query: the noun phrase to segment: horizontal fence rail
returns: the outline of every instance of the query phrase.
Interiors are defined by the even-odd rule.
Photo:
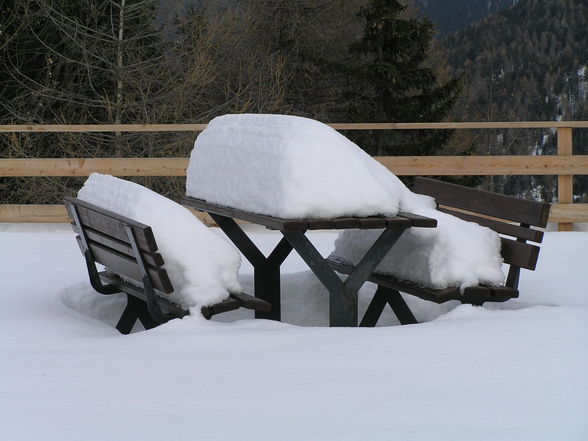
[[[575,155],[573,156],[408,156],[401,157],[379,156],[373,157],[397,175],[405,176],[424,175],[454,176],[461,175],[535,175],[588,174],[588,155]],[[0,159],[1,177],[29,177],[52,176],[83,177],[95,172],[109,174],[116,176],[185,176],[189,158],[57,158],[55,159]]]
[[[389,130],[458,129],[521,129],[544,128],[588,128],[588,121],[533,121],[529,122],[450,122],[428,123],[334,123],[328,125],[337,130]],[[84,125],[0,125],[0,132],[111,132],[199,132],[206,128],[208,124],[89,124]]]
[[[423,175],[428,176],[491,175],[558,175],[558,204],[553,204],[549,221],[557,223],[560,231],[572,230],[575,222],[588,222],[588,204],[573,204],[573,175],[588,175],[588,155],[572,155],[573,128],[588,128],[588,121],[547,121],[543,122],[471,122],[330,124],[335,130],[389,130],[458,129],[556,129],[558,137],[558,155],[530,156],[411,156],[396,157],[384,156],[374,158],[397,175],[404,176]],[[185,176],[189,158],[67,158],[13,159],[0,159],[0,177],[84,177],[94,172],[123,176]],[[0,133],[113,132],[201,132],[208,124],[111,124],[107,125],[0,125]],[[16,205],[0,204],[0,222],[68,222],[64,207],[57,205]]]

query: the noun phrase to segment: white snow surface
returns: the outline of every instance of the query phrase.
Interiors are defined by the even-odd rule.
[[[237,249],[224,237],[207,227],[188,210],[175,202],[141,185],[111,176],[94,173],[88,179],[78,193],[78,198],[103,208],[152,227],[159,251],[165,262],[165,267],[175,291],[168,295],[169,299],[185,307],[193,307],[196,314],[201,307],[226,299],[230,293],[239,293],[241,289],[238,279],[238,273],[240,265],[240,255]]]
[[[260,114],[222,115],[212,120],[204,131],[197,137],[187,172],[187,195],[231,207],[282,218],[331,218],[345,216],[394,215],[398,212],[401,195],[405,188],[400,181],[385,168],[345,137],[330,127],[315,120],[295,116]]]
[[[216,117],[196,140],[188,168],[187,195],[243,210],[285,218],[331,218],[344,216],[396,215],[399,210],[436,218],[439,224],[437,229],[412,229],[403,235],[376,271],[435,288],[458,286],[462,289],[478,284],[503,285],[505,277],[501,271],[500,242],[498,235],[490,229],[436,211],[434,199],[412,193],[395,175],[338,132],[326,125],[312,119],[281,115],[245,114]],[[357,264],[381,231],[354,230],[342,232],[332,256],[342,261]]]
[[[99,295],[90,288],[85,265],[69,225],[0,225],[0,439],[14,441],[192,440],[219,441],[385,441],[396,440],[419,441],[585,441],[588,437],[588,295],[588,232],[546,232],[536,271],[521,271],[520,297],[507,302],[474,307],[453,302],[439,305],[404,296],[420,324],[400,326],[387,307],[378,328],[328,328],[328,297],[323,287],[294,252],[282,266],[282,303],[284,323],[253,319],[251,312],[243,310],[218,316],[209,322],[191,317],[171,321],[153,330],[121,335],[113,328],[124,307],[124,295]],[[281,234],[247,226],[247,231],[266,255],[275,246]],[[317,232],[308,234],[323,256],[331,251],[336,234]],[[250,292],[253,281],[251,266],[244,260],[239,274],[244,290]],[[362,314],[376,287],[368,282],[360,292],[360,310]]]

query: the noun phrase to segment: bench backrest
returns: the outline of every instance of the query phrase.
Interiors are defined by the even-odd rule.
[[[467,221],[471,221],[490,228],[500,234],[512,237],[512,239],[501,237],[502,245],[502,255],[504,262],[513,266],[534,270],[537,263],[539,252],[539,246],[527,244],[526,241],[541,243],[543,239],[543,232],[530,227],[546,227],[549,214],[550,204],[526,200],[427,178],[415,178],[414,192],[431,196],[436,199],[440,211],[453,215]]]
[[[173,293],[173,286],[164,267],[164,258],[157,252],[158,248],[151,227],[78,199],[69,197],[65,200],[65,205],[72,220],[74,230],[78,235],[76,239],[84,253],[84,241],[86,242],[94,261],[103,265],[113,272],[133,281],[142,286],[142,272],[138,260],[137,252],[143,261],[154,288],[165,293]],[[129,231],[133,235],[137,248],[133,249],[132,240],[129,236]]]

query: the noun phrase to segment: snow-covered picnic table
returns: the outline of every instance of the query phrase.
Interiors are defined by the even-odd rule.
[[[214,119],[197,138],[188,167],[186,193],[182,204],[208,212],[255,268],[255,295],[273,304],[272,314],[262,316],[280,319],[280,264],[294,248],[330,292],[331,326],[357,326],[357,290],[376,271],[437,289],[456,286],[462,289],[482,283],[491,286],[504,284],[504,275],[501,270],[500,239],[495,232],[436,211],[434,198],[413,193],[393,174],[344,136],[326,125],[310,119],[281,115],[226,115]],[[314,229],[332,229],[342,231],[332,256],[357,267],[343,283],[303,232]],[[283,238],[268,257],[263,256],[234,220],[241,219],[281,231]]]
[[[280,274],[280,266],[294,248],[329,292],[330,326],[358,326],[358,291],[364,283],[372,274],[404,231],[412,227],[435,228],[437,223],[435,219],[400,212],[397,216],[357,217],[283,219],[222,206],[191,197],[185,197],[183,204],[209,213],[219,226],[254,267],[255,296],[272,303],[272,310],[268,312],[257,312],[256,317],[281,321]],[[341,280],[305,234],[310,230],[341,230],[358,228],[383,230],[373,244],[364,251],[363,258],[345,281]],[[234,219],[244,220],[280,231],[283,236],[267,258],[258,248]]]

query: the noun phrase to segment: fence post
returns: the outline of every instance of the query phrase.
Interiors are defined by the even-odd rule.
[[[573,175],[558,175],[558,203],[563,204],[569,204],[573,203]],[[557,154],[564,156],[571,156],[573,152],[572,144],[573,140],[571,127],[559,127],[557,130],[557,135],[558,139],[557,144]],[[558,231],[573,231],[574,223],[558,223]]]

